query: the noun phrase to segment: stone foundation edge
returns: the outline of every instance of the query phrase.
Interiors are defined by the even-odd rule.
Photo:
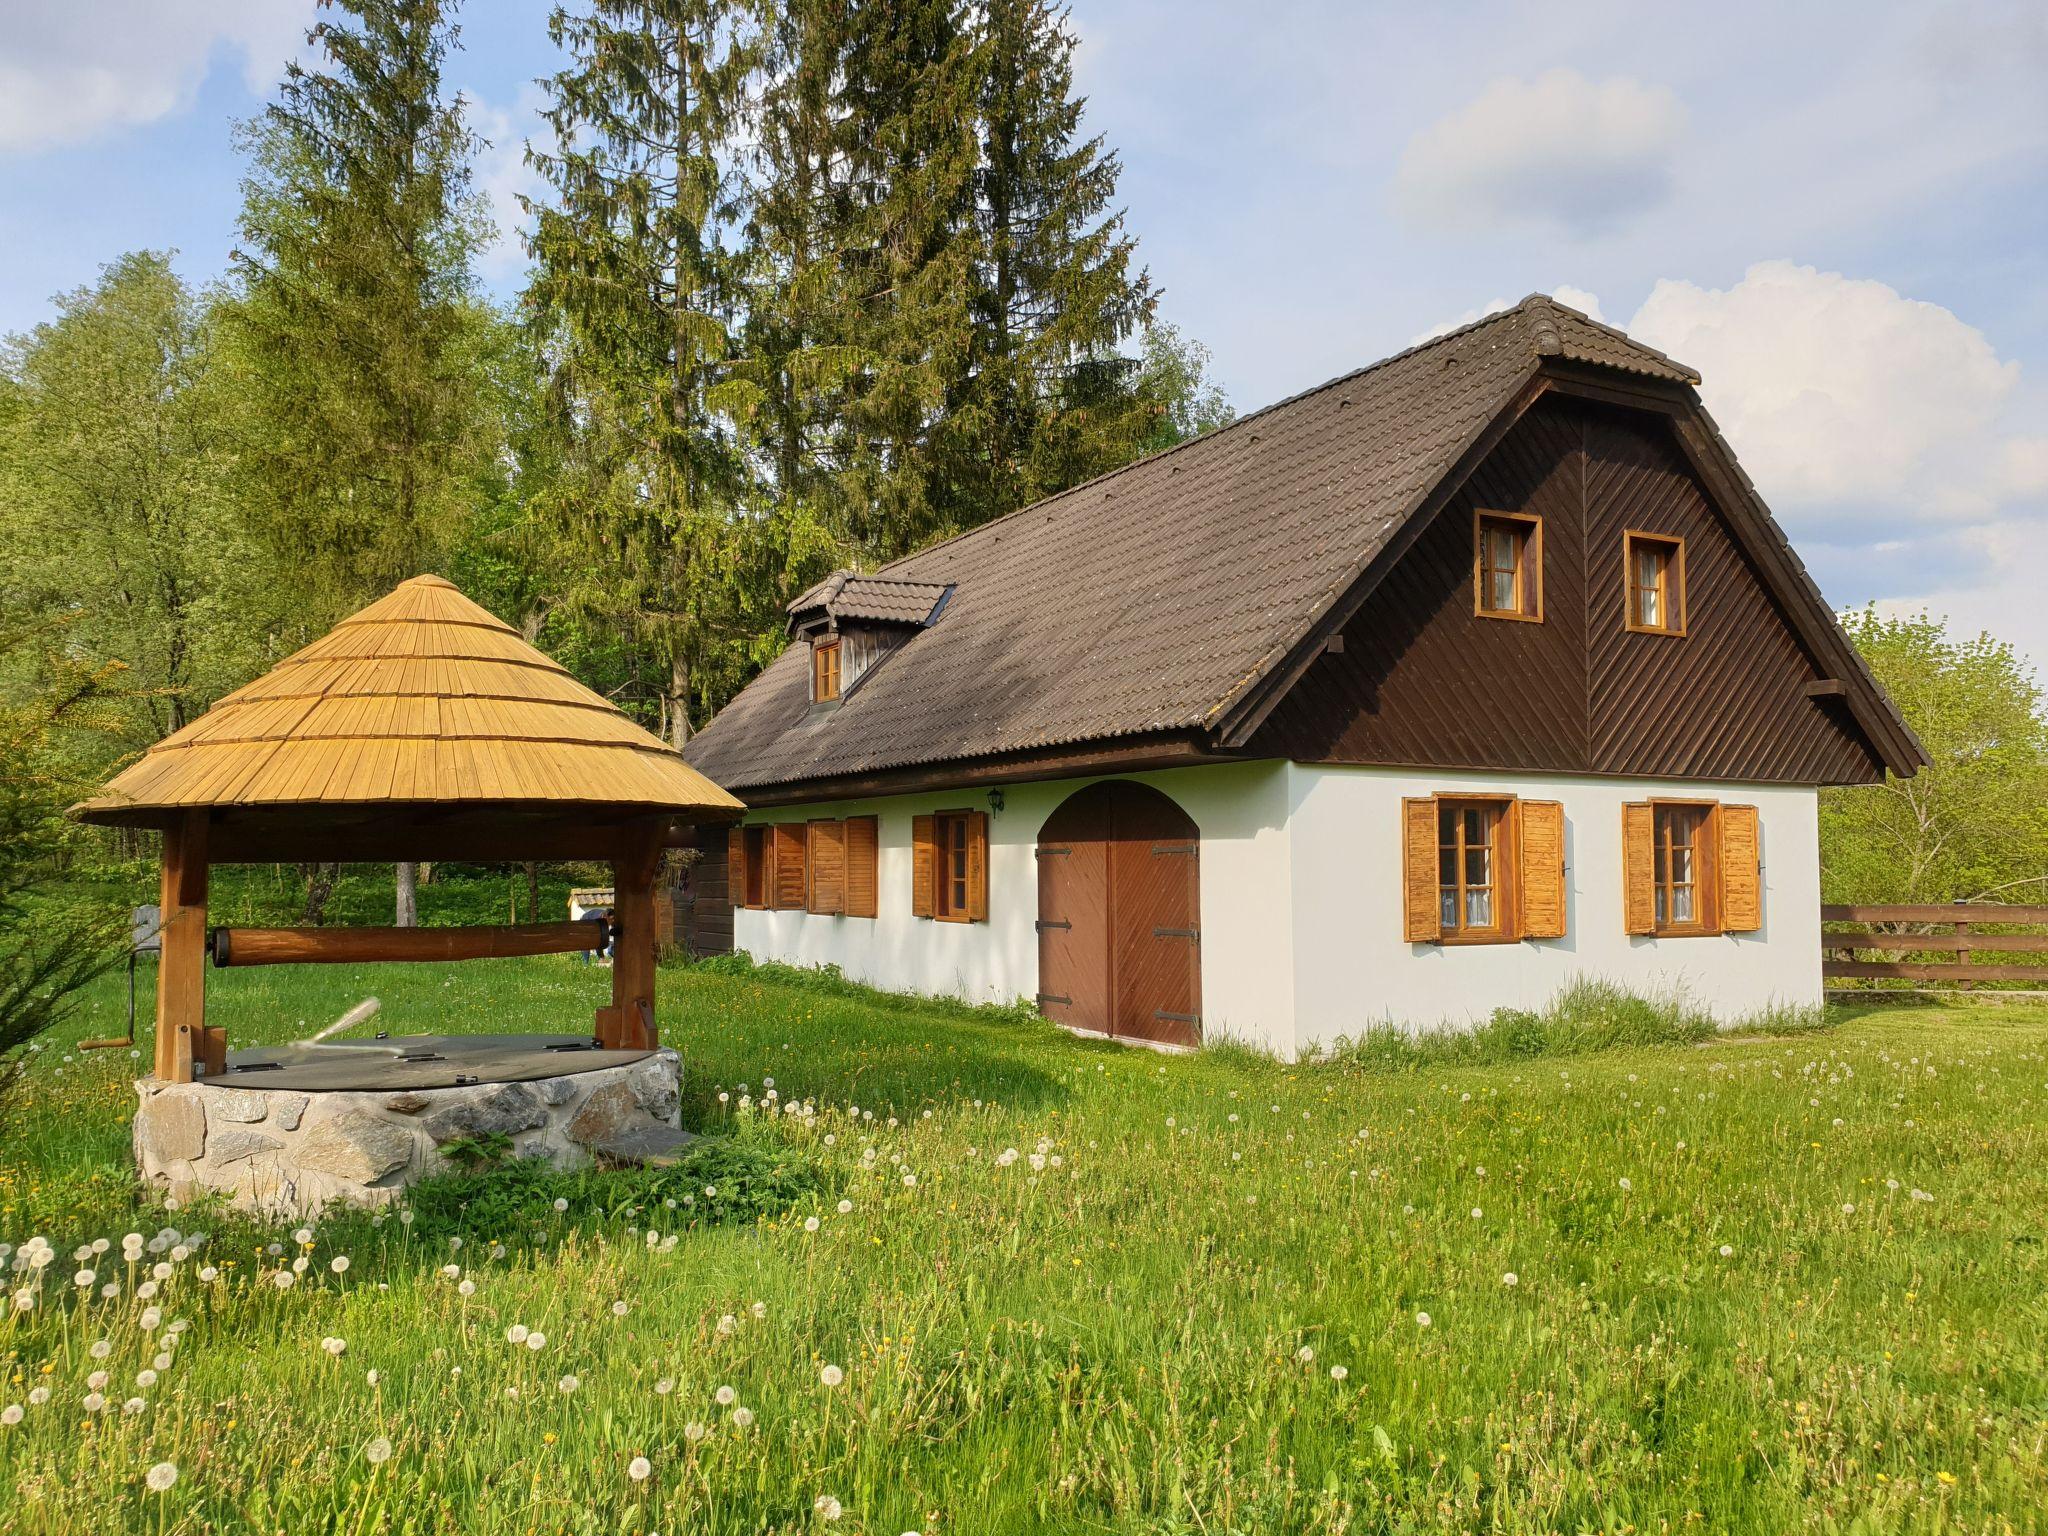
[[[679,1119],[680,1056],[665,1048],[629,1065],[543,1079],[402,1092],[301,1092],[140,1079],[132,1139],[142,1180],[182,1203],[208,1193],[224,1195],[235,1209],[271,1216],[305,1216],[334,1203],[370,1208],[392,1204],[409,1183],[456,1167],[439,1149],[456,1138],[502,1132],[511,1138],[513,1156],[540,1157],[563,1169],[587,1166],[595,1150],[656,1125],[675,1127]]]

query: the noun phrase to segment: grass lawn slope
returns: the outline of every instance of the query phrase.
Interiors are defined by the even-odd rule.
[[[927,1532],[2020,1532],[2048,1523],[2048,1010],[1875,1011],[1802,1033],[1471,1062],[1382,1052],[1292,1069],[1230,1051],[1176,1059],[1068,1039],[1031,1018],[886,999],[825,980],[697,969],[661,973],[662,1034],[684,1053],[686,1121],[735,1135],[688,1176],[530,1180],[505,1167],[422,1195],[411,1222],[345,1216],[295,1235],[136,1201],[125,1149],[136,1060],[46,1046],[12,1103],[0,1153],[0,1231],[11,1300],[0,1322],[0,1530],[35,1532]],[[376,990],[390,1030],[570,1028],[600,1000],[609,975],[565,961],[210,974],[213,1015],[239,1041],[295,1038]],[[95,992],[75,1036],[118,1033],[120,979]]]

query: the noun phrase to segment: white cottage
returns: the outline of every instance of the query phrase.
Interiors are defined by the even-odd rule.
[[[1690,993],[1725,1016],[1821,997],[1816,788],[1911,773],[1924,760],[1700,405],[1691,370],[1540,294],[1520,305],[867,574],[839,573],[790,605],[791,646],[688,747],[687,758],[750,806],[723,853],[736,946],[758,958],[826,965],[881,987],[996,1001],[1025,997],[1071,1029],[1159,1045],[1238,1037],[1289,1056],[1384,1020],[1431,1025],[1544,1002],[1577,975]],[[716,865],[699,901],[720,901]]]

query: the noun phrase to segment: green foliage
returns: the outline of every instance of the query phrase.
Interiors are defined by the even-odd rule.
[[[1958,640],[1930,617],[1887,618],[1870,609],[1843,618],[1851,637],[1927,750],[1931,763],[1908,780],[1889,776],[1882,785],[1823,790],[1820,821],[1824,900],[1845,903],[1927,903],[1967,900],[2038,902],[2048,897],[2048,729],[2038,684],[2012,646],[1987,635]]]
[[[458,1136],[440,1144],[439,1151],[446,1158],[467,1173],[476,1173],[502,1163],[514,1150],[514,1141],[510,1135],[498,1130],[465,1136]]]
[[[687,1146],[671,1168],[629,1167],[563,1172],[538,1159],[502,1157],[494,1151],[479,1152],[480,1171],[424,1180],[406,1193],[414,1241],[444,1242],[450,1236],[548,1244],[572,1230],[611,1228],[631,1221],[672,1230],[751,1222],[783,1213],[802,1201],[814,1201],[825,1189],[817,1166],[799,1150],[765,1136],[743,1134],[701,1138]]]
[[[31,899],[81,837],[63,813],[85,790],[77,764],[96,761],[100,753],[77,743],[103,737],[113,726],[120,668],[81,661],[65,643],[64,624],[0,611],[0,658],[9,679],[0,689],[0,1094],[12,1087],[23,1065],[23,1050],[73,1012],[81,989],[118,959],[127,934],[125,911],[104,902],[47,903]]]
[[[227,492],[233,411],[204,306],[177,277],[164,253],[136,253],[107,265],[96,285],[59,297],[57,318],[10,342],[0,354],[0,385],[13,407],[0,418],[0,539],[8,550],[6,579],[18,602],[37,612],[72,612],[66,643],[86,653],[124,661],[129,674],[112,730],[98,740],[108,756],[146,748],[242,681],[263,661],[267,626],[277,610]]]
[[[1236,415],[1222,389],[1208,373],[1212,358],[1208,348],[1165,321],[1155,321],[1145,330],[1139,393],[1158,412],[1144,450],[1155,452],[1228,424]]]

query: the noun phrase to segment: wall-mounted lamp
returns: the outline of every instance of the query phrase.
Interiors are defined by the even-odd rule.
[[[1000,788],[989,790],[987,797],[990,811],[1000,813],[1004,808],[1005,802],[1004,793]]]

